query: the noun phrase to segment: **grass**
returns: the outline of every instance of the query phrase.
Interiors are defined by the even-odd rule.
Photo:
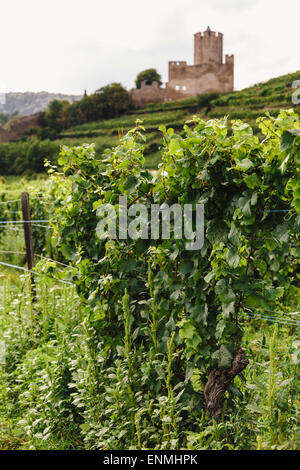
[[[73,286],[66,285],[41,274],[35,277],[36,297],[32,297],[31,282],[27,273],[23,274],[12,268],[0,267],[0,450],[50,449],[55,450],[101,448],[102,417],[97,404],[97,396],[99,359],[103,353],[100,343],[94,343],[94,334],[87,320],[89,314],[88,306],[78,298]],[[299,448],[300,441],[298,432],[299,410],[299,382],[296,377],[300,356],[299,326],[277,324],[245,316],[239,320],[244,326],[243,346],[250,361],[242,377],[236,379],[227,396],[222,418],[217,420],[209,420],[204,414],[191,431],[187,428],[181,438],[185,448],[192,450],[257,450],[294,450]],[[8,196],[17,194],[28,185],[33,192],[47,186],[47,180],[40,178],[33,180],[27,179],[7,178],[6,185]],[[23,234],[12,234],[8,231],[0,236],[0,250],[24,251]],[[144,435],[152,432],[140,415],[135,415],[136,441],[132,442],[133,447],[144,448]],[[106,389],[108,404],[116,399],[122,408],[121,396],[113,384],[116,376],[122,384],[124,380],[117,368],[114,372],[107,372],[112,378],[111,386]],[[120,431],[112,422],[110,426],[111,442],[106,448],[116,448]],[[17,254],[2,254],[0,258],[20,266],[25,261]],[[299,308],[299,291],[288,299],[290,312]],[[201,395],[204,389],[195,371],[193,378],[194,389]],[[130,337],[127,323],[125,350]],[[124,312],[129,309],[124,297]],[[170,360],[167,377],[171,377]]]
[[[82,132],[97,131],[101,132],[102,130],[107,131],[107,130],[114,131],[124,129],[130,129],[136,125],[136,120],[140,118],[135,115],[128,115],[123,117],[87,123],[69,129],[62,134],[67,134],[71,133]],[[147,127],[150,126],[156,126],[166,122],[176,122],[182,119],[186,116],[187,112],[184,110],[179,110],[175,111],[167,111],[150,114],[148,113],[143,113],[142,117],[144,125]]]
[[[1,352],[0,415],[0,449],[36,449],[41,450],[90,449],[86,433],[92,423],[85,421],[85,410],[92,402],[93,387],[90,376],[97,361],[97,356],[86,357],[86,343],[89,332],[85,327],[84,310],[72,286],[59,285],[52,280],[41,276],[36,280],[37,292],[36,302],[32,303],[28,274],[12,279],[3,272],[0,276],[0,348]],[[297,331],[294,327],[271,325],[263,321],[245,320],[245,332],[243,343],[251,364],[246,368],[243,379],[237,379],[233,388],[232,393],[228,394],[222,418],[216,421],[207,419],[204,415],[196,430],[186,429],[186,448],[193,450],[209,449],[250,450],[262,449],[295,450],[300,445],[297,430],[299,414],[299,385],[296,374],[299,357],[299,342],[297,338]],[[144,424],[136,415],[135,421],[137,427],[136,446],[142,446]],[[87,358],[81,363],[81,372],[72,366],[81,357]],[[201,391],[195,375],[193,386]]]
[[[102,384],[100,372],[102,355],[108,354],[102,348],[101,338],[97,338],[96,331],[89,321],[89,305],[79,299],[73,286],[66,285],[41,274],[35,277],[36,297],[32,297],[31,280],[27,274],[22,275],[12,268],[0,267],[0,450],[31,449],[45,450],[116,448],[130,426],[133,437],[131,444],[134,448],[147,448],[145,436],[155,435],[158,448],[162,448],[159,420],[167,401],[159,403],[154,410],[152,427],[140,413],[132,417],[132,422],[120,429],[121,423],[111,421],[124,408],[124,388],[131,389],[119,363],[105,373],[108,383],[104,396],[100,397],[99,390]],[[298,433],[299,411],[299,383],[297,376],[300,354],[299,327],[274,323],[246,317],[240,320],[245,330],[242,345],[250,361],[242,376],[236,379],[227,396],[222,418],[210,421],[203,412],[201,420],[197,421],[192,429],[186,428],[180,438],[183,447],[192,450],[272,450],[299,450],[300,438]],[[7,177],[1,187],[1,200],[19,199],[21,191],[28,190],[32,195],[39,194],[47,189],[48,181],[44,177],[28,178]],[[23,233],[13,234],[7,230],[0,234],[0,250],[24,251]],[[159,163],[160,153],[154,148],[159,142],[156,132],[149,132],[147,136],[149,148],[147,164],[151,167]],[[130,327],[128,304],[124,296],[126,362],[130,366],[132,357],[129,353]],[[168,364],[166,377],[168,400],[172,403],[171,370],[173,349],[170,342],[168,348]],[[287,307],[293,312],[299,308],[299,289],[295,289],[294,295],[289,298]],[[25,262],[18,254],[1,254],[0,259],[19,265]],[[201,397],[204,389],[195,370],[193,378],[193,387]],[[117,137],[103,135],[96,146],[109,146],[109,139]],[[0,212],[2,219],[7,216],[7,212]],[[265,84],[257,88],[263,92]],[[174,415],[176,410],[171,409],[170,416]],[[11,211],[19,206],[9,206]],[[133,376],[135,371],[129,367],[130,372]],[[222,107],[231,111],[227,104]],[[279,82],[272,82],[275,88]]]

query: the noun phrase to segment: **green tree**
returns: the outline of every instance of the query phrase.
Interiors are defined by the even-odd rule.
[[[64,109],[67,103],[69,106],[69,103],[65,101],[55,100],[54,100],[49,103],[48,108],[45,115],[45,119],[48,126],[52,129],[54,129],[58,131],[62,129],[62,120]]]
[[[131,105],[131,100],[130,95],[126,89],[119,83],[113,83],[101,88],[95,92],[94,98],[99,104],[99,112],[101,109],[102,117],[107,118],[115,117],[121,114],[127,110]]]
[[[161,75],[158,73],[156,69],[152,68],[151,69],[147,69],[139,73],[135,81],[136,87],[137,89],[141,88],[141,84],[144,80],[145,81],[147,85],[151,85],[152,83],[156,81],[161,85],[162,83],[161,79]]]

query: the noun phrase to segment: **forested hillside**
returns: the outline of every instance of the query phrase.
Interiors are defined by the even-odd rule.
[[[170,127],[182,133],[185,122],[193,118],[195,114],[206,120],[228,116],[228,119],[242,119],[251,125],[255,134],[261,136],[259,127],[256,122],[257,117],[264,115],[268,113],[272,116],[277,116],[279,110],[292,108],[300,115],[300,106],[292,103],[292,96],[298,91],[292,87],[293,82],[300,79],[300,71],[291,74],[284,75],[239,91],[227,94],[219,94],[215,93],[199,95],[189,99],[152,104],[144,108],[133,109],[122,90],[117,96],[109,97],[110,101],[102,103],[101,114],[103,118],[94,121],[95,109],[93,98],[100,99],[97,94],[82,98],[79,102],[72,105],[61,104],[61,109],[66,109],[66,123],[78,120],[84,110],[87,122],[71,127],[67,125],[61,126],[61,119],[50,119],[47,127],[29,135],[21,141],[0,145],[0,167],[2,175],[41,172],[43,168],[45,158],[55,162],[58,156],[60,147],[64,145],[72,146],[87,143],[95,143],[96,158],[100,158],[106,148],[115,147],[118,143],[118,137],[134,127],[137,121],[141,121],[145,129],[144,155],[146,159],[145,167],[155,169],[161,160],[159,150],[162,140],[161,126]],[[119,107],[113,108],[109,106],[117,97],[119,101]],[[115,91],[116,84],[112,84],[111,91]],[[104,118],[111,115],[118,115],[113,118]],[[123,100],[120,106],[120,96]],[[64,102],[55,101],[59,104]]]
[[[94,142],[96,147],[96,152],[99,156],[106,147],[117,145],[118,135],[126,132],[133,127],[138,119],[142,121],[147,134],[145,146],[146,166],[154,169],[160,161],[159,150],[161,143],[161,133],[158,127],[162,125],[176,129],[182,129],[183,124],[196,114],[205,119],[218,118],[227,115],[229,119],[240,119],[250,123],[255,133],[259,134],[260,130],[256,122],[258,117],[267,113],[276,117],[280,109],[294,108],[296,112],[300,115],[300,106],[292,104],[292,96],[296,90],[291,87],[293,82],[300,79],[300,70],[299,72],[278,77],[237,92],[219,95],[215,93],[201,95],[184,100],[167,102],[149,105],[145,108],[133,110],[117,118],[90,122],[70,128],[62,132],[55,141],[58,144],[77,145]]]

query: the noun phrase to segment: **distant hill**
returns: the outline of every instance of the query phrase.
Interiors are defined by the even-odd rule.
[[[60,100],[66,100],[72,102],[82,99],[82,95],[72,95],[49,93],[44,91],[35,93],[33,92],[10,92],[5,95],[5,104],[0,104],[0,113],[4,113],[10,115],[16,113],[24,116],[36,113],[40,111],[44,111],[47,107],[50,102],[55,99]]]

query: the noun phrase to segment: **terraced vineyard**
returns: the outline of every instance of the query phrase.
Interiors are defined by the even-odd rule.
[[[192,450],[299,450],[299,416],[300,310],[299,236],[300,218],[300,121],[293,111],[281,111],[276,119],[263,118],[258,122],[265,139],[260,141],[242,120],[229,123],[222,119],[207,121],[197,118],[183,130],[163,130],[162,166],[158,172],[145,171],[140,127],[133,129],[121,139],[118,146],[105,152],[105,161],[95,157],[93,149],[86,145],[62,149],[57,167],[50,167],[50,178],[6,177],[1,180],[0,200],[0,450]],[[175,214],[170,220],[170,236],[152,234],[152,221],[147,218],[155,207],[184,207],[187,202],[197,218],[199,204],[205,207],[205,236],[199,249],[189,249],[190,232],[179,239]],[[122,230],[117,238],[108,231],[100,233],[104,203],[109,205],[110,220],[116,220],[122,194],[128,201],[129,212],[125,216],[127,239]],[[28,273],[22,225],[28,222],[32,226],[35,260],[34,268]],[[133,237],[130,229],[137,220],[134,216],[144,207],[146,216],[138,221],[139,227],[146,221],[146,230]],[[30,195],[31,222],[23,216],[21,194],[25,189]]]
[[[295,90],[291,87],[293,82],[300,79],[300,70],[299,72],[278,77],[237,92],[219,95],[215,93],[202,95],[184,100],[152,104],[142,109],[135,110],[130,113],[119,118],[91,122],[71,128],[63,132],[56,141],[59,144],[74,145],[95,142],[96,154],[100,155],[104,149],[117,145],[119,134],[123,134],[135,126],[137,119],[142,120],[147,134],[145,148],[146,164],[147,168],[156,168],[160,161],[159,148],[161,144],[161,133],[158,128],[162,125],[178,130],[182,129],[184,123],[191,118],[195,113],[206,119],[217,118],[227,115],[229,119],[241,119],[248,122],[252,127],[255,133],[259,134],[259,129],[256,123],[257,118],[267,112],[272,116],[276,116],[280,109],[293,107],[300,115],[300,107],[292,104],[292,95]]]

